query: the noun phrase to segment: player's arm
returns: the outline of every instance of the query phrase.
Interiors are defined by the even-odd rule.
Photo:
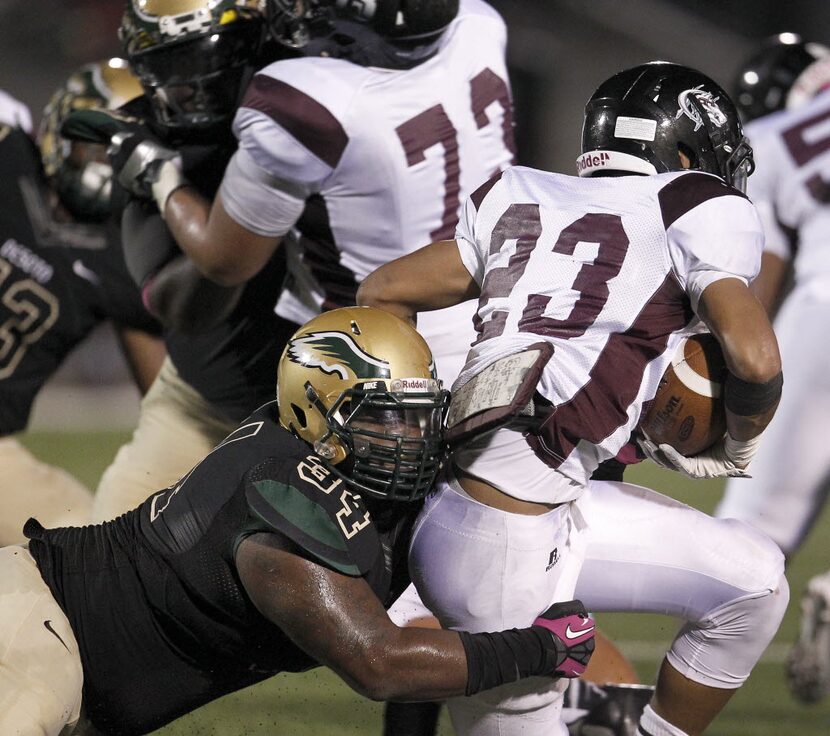
[[[791,267],[791,262],[770,251],[765,251],[762,256],[760,274],[751,282],[750,289],[764,307],[770,318],[776,313],[782,297],[785,283]]]
[[[223,204],[220,193],[211,204],[192,187],[184,185],[177,188],[163,200],[163,216],[173,236],[181,249],[192,261],[201,273],[213,281],[224,286],[233,286],[241,284],[253,277],[264,267],[281,242],[281,237],[258,235],[235,221],[228,213]]]
[[[381,308],[409,321],[414,325],[417,312],[445,308],[479,295],[480,288],[461,260],[456,240],[435,242],[412,253],[387,263],[374,271],[362,283],[357,294],[357,305]]]
[[[142,395],[145,394],[155,379],[166,355],[166,351],[163,340],[142,330],[119,325],[117,332],[124,355],[134,379]]]
[[[748,287],[739,279],[728,278],[715,281],[702,292],[698,306],[698,313],[721,344],[729,372],[725,388],[725,399],[728,435],[737,440],[749,440],[759,435],[773,417],[781,393],[782,369],[777,341],[765,309]]]
[[[125,207],[121,221],[121,238],[126,267],[133,280],[140,288],[145,306],[166,327],[180,332],[191,333],[209,330],[227,318],[239,302],[244,286],[223,287],[206,278],[182,252],[154,204],[140,200],[133,200]]]
[[[578,601],[552,607],[530,627],[503,633],[474,635],[444,630],[396,627],[364,579],[340,574],[300,556],[288,541],[275,534],[259,533],[242,540],[236,552],[236,565],[242,582],[256,608],[316,660],[334,670],[359,693],[374,700],[436,700],[472,693],[531,675],[579,676],[593,648],[593,624]],[[564,632],[567,625],[585,634],[571,639],[572,647],[567,647],[555,631]],[[581,655],[584,664],[572,658]]]

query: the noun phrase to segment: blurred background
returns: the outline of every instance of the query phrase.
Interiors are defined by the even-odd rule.
[[[510,35],[508,54],[515,97],[519,163],[569,173],[578,153],[583,104],[598,83],[620,69],[656,58],[695,66],[728,88],[739,64],[764,37],[786,30],[796,32],[810,40],[830,42],[830,6],[827,0],[501,0],[489,0],[506,18]],[[40,395],[26,444],[45,461],[64,466],[92,488],[136,419],[137,397],[109,330],[95,332]],[[77,65],[119,53],[116,33],[123,6],[121,0],[0,0],[0,87],[29,105],[36,121],[51,93]],[[167,736],[228,736],[281,733],[290,736],[356,734],[379,734],[380,706],[357,698],[329,672],[316,670],[301,677],[281,678],[222,700],[162,731]],[[827,567],[830,513],[825,513],[812,538],[789,567],[793,601],[781,630],[751,679],[710,731],[730,736],[826,736],[830,731],[830,703],[810,708],[796,704],[784,689],[782,663],[797,630],[798,602],[808,577]],[[670,619],[629,615],[603,619],[603,625],[620,643],[648,682],[677,625]],[[704,510],[711,510],[721,493],[720,482],[691,483],[651,466],[634,468],[628,479],[666,492]],[[448,736],[453,732],[444,717],[440,734]]]
[[[578,153],[583,104],[595,87],[613,72],[648,60],[661,59],[694,66],[729,88],[738,65],[762,38],[785,30],[799,33],[809,40],[830,42],[830,11],[825,0],[538,0],[490,0],[507,20],[510,35],[508,55],[515,98],[519,159],[522,164],[570,173]],[[0,87],[29,105],[36,121],[51,93],[77,65],[119,53],[117,30],[124,4],[119,0],[0,0]],[[109,330],[103,327],[76,353],[37,402],[32,426],[64,426],[63,416],[74,427],[79,420],[91,424],[130,426],[138,398],[126,382],[126,371]],[[83,411],[90,404],[83,387],[90,384],[102,391],[95,412]]]

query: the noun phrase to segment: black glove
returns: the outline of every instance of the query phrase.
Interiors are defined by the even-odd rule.
[[[187,183],[181,173],[181,158],[178,152],[166,146],[156,138],[150,129],[138,119],[124,115],[120,112],[97,109],[75,110],[68,115],[61,128],[61,134],[68,139],[107,145],[107,150],[114,175],[120,185],[132,195],[144,199],[154,199],[162,215],[167,198],[174,190]]]
[[[595,647],[594,637],[595,627],[594,620],[590,617],[581,601],[574,600],[552,605],[533,622],[533,628],[543,628],[550,632],[551,645],[548,653],[553,664],[553,674],[560,677],[573,678],[581,676],[585,671]]]

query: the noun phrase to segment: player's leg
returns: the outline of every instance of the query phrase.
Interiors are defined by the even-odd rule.
[[[0,549],[0,734],[12,736],[55,736],[77,721],[80,713],[83,679],[83,672],[77,644],[69,622],[41,576],[34,560],[24,546],[12,546]]]
[[[79,481],[63,469],[46,464],[36,458],[13,437],[0,438],[0,539],[0,546],[25,542],[22,532],[23,525],[29,517],[35,517],[46,526],[83,525],[90,522],[93,498],[92,493]]]
[[[702,732],[746,678],[777,630],[788,600],[788,587],[783,575],[784,557],[771,539],[740,521],[716,519],[652,491],[625,483],[596,482],[577,504],[589,530],[585,560],[575,593],[591,611],[636,611],[673,615],[685,621],[661,668],[654,699],[643,715],[644,732],[697,735]]]
[[[830,570],[809,580],[805,594],[800,603],[801,617],[798,638],[787,659],[787,680],[790,690],[794,696],[803,702],[814,703],[830,694]]]
[[[138,424],[129,443],[120,448],[113,462],[102,475],[94,501],[93,516],[96,522],[111,519],[137,506],[151,494],[174,483],[215,447],[236,425],[226,420],[197,392],[179,377],[169,357],[142,402]]]
[[[830,427],[830,373],[827,369],[826,337],[830,323],[830,303],[815,303],[807,295],[796,293],[787,301],[775,325],[783,362],[786,367],[785,387],[775,416],[764,434],[761,446],[751,466],[751,478],[729,480],[724,496],[715,513],[719,518],[736,518],[747,522],[767,533],[788,556],[794,553],[803,541],[816,518],[830,490],[830,444],[825,440]]]
[[[477,632],[525,626],[556,600],[570,600],[581,560],[580,532],[567,504],[539,516],[507,513],[476,502],[457,488],[441,482],[416,523],[410,554],[410,571],[424,603],[446,628],[461,628]],[[447,703],[458,736],[491,736],[521,733],[527,736],[557,736],[568,732],[561,722],[562,694],[568,681],[533,677],[518,683],[502,686],[468,698],[454,698]]]

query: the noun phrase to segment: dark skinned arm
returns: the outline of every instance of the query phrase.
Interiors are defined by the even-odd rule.
[[[357,305],[370,306],[386,310],[414,324],[416,312],[436,310],[454,305],[479,295],[480,288],[463,264],[455,241],[439,241],[383,265],[370,274],[362,283],[357,294]]]
[[[274,534],[260,533],[247,538],[240,544],[236,554],[236,566],[245,589],[260,613],[276,625],[310,656],[332,669],[360,694],[373,700],[428,701],[463,695],[467,682],[467,659],[458,633],[438,629],[400,628],[394,624],[365,580],[340,574],[300,556],[290,543]]]
[[[145,394],[155,379],[166,355],[165,345],[161,338],[138,329],[121,326],[116,326],[118,336],[126,361],[141,394]]]
[[[235,221],[226,211],[218,194],[212,205],[191,186],[183,186],[172,192],[165,202],[164,219],[180,248],[206,277],[223,286],[236,286],[249,280],[263,268],[281,242],[281,237],[265,237],[252,232]]]
[[[783,287],[791,268],[791,263],[770,252],[763,252],[761,268],[757,277],[750,285],[750,289],[762,304],[771,320],[776,313],[782,297]]]
[[[187,256],[181,255],[166,264],[154,275],[145,288],[145,296],[151,312],[166,326],[184,333],[195,333],[207,331],[227,319],[236,307],[244,289],[244,285],[232,287],[221,286],[202,275]]]
[[[744,381],[758,383],[769,381],[781,372],[781,362],[776,338],[764,308],[747,286],[737,279],[730,278],[717,281],[707,287],[701,295],[698,307],[698,314],[718,340],[722,348],[729,371]],[[758,436],[768,424],[775,412],[777,404],[761,414],[750,416],[738,416],[727,410],[727,428],[730,435],[737,440],[745,441]]]

